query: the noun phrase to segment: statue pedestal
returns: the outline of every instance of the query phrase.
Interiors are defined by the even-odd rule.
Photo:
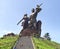
[[[26,28],[28,29],[23,29],[25,30],[21,31],[21,34],[20,32],[21,36],[33,36],[33,35],[38,33],[37,30],[33,29]]]

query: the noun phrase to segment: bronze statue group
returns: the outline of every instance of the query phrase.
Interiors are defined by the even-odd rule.
[[[27,14],[24,14],[24,16],[17,24],[17,25],[23,20],[25,21],[22,22],[23,30],[30,28],[28,29],[32,30],[36,30],[38,33],[40,37],[41,33],[41,24],[42,24],[41,20],[36,21],[38,20],[36,19],[38,14],[42,9],[41,9],[40,5],[37,5],[36,9],[33,8],[32,11],[31,16],[30,14],[29,18]]]

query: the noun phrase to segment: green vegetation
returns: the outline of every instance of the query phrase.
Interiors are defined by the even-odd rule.
[[[57,43],[52,41],[45,40],[38,38],[40,39],[33,37],[33,39],[36,49],[60,49],[60,44]],[[0,38],[0,49],[11,49],[14,45],[16,41],[18,38],[18,36],[6,36],[8,37]]]
[[[0,49],[11,49],[14,44],[16,41],[18,37],[19,36],[9,36],[1,38],[0,39]]]
[[[42,39],[38,38],[40,39],[36,38],[33,38],[33,39],[36,49],[60,49],[60,44],[59,44],[55,42]]]

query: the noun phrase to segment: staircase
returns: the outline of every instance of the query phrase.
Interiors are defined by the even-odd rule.
[[[18,39],[20,40],[18,40],[13,48],[14,49],[34,49],[34,48],[33,44],[34,46],[32,39],[32,37],[30,36],[23,36]]]

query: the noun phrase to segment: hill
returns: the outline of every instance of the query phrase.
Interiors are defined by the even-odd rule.
[[[35,48],[38,49],[60,49],[60,44],[57,43],[52,41],[45,40],[38,38],[40,39],[33,37],[33,41],[35,45]],[[18,36],[6,36],[8,37],[0,38],[0,49],[11,49],[18,38]]]
[[[39,38],[40,39],[36,38],[33,38],[34,46],[35,44],[36,49],[60,49],[60,44],[57,43],[53,41],[50,41]]]
[[[19,36],[8,36],[0,38],[0,49],[11,49],[14,44],[16,41],[18,37]]]

